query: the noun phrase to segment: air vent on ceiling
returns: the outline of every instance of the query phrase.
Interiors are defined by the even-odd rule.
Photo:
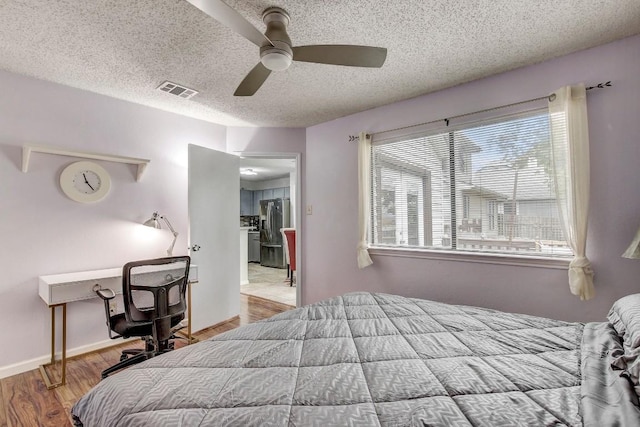
[[[164,81],[157,89],[180,97],[186,99],[188,99],[198,94],[198,91],[167,81]]]

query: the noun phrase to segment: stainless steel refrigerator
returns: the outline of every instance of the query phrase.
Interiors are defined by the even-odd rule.
[[[280,231],[281,228],[288,228],[290,225],[290,203],[289,199],[271,199],[260,201],[260,265],[270,267],[285,268],[285,256],[282,233]]]

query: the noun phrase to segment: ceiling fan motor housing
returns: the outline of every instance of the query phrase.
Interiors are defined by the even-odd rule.
[[[268,69],[272,71],[282,71],[286,69],[291,65],[293,58],[293,53],[291,47],[291,41],[286,30],[290,20],[289,16],[285,10],[277,7],[269,7],[263,13],[262,18],[267,27],[265,35],[273,44],[264,43],[260,48],[261,63]]]

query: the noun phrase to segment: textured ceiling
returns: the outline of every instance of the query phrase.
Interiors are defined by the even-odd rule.
[[[0,69],[35,77],[225,125],[246,126],[304,127],[490,75],[640,33],[640,0],[407,0],[401,1],[347,0],[227,0],[229,4],[262,31],[261,11],[273,5],[286,9],[291,17],[289,33],[294,46],[313,44],[360,44],[388,48],[387,61],[381,69],[366,69],[295,62],[285,71],[272,74],[262,88],[253,97],[233,97],[234,90],[259,59],[258,48],[184,0],[0,0]],[[157,91],[156,87],[166,79],[200,91],[193,99],[186,100]]]

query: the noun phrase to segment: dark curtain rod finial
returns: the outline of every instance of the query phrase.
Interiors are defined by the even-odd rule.
[[[359,141],[359,135],[349,135],[349,142]],[[366,134],[366,137],[369,138],[371,137],[371,134]]]
[[[593,86],[587,87],[586,90],[597,89],[595,88],[601,89],[606,87],[610,87],[612,86],[612,82],[611,81],[607,81],[607,82],[598,84]]]

